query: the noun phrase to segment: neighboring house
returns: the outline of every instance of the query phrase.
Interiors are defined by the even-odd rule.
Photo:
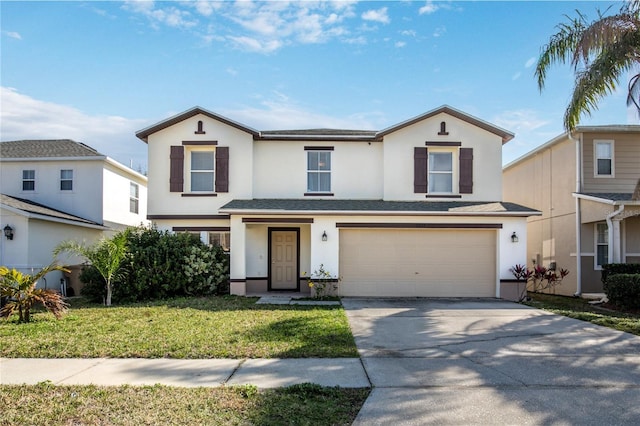
[[[0,192],[2,196],[0,215],[0,228],[10,227],[14,235],[11,240],[3,236],[0,246],[0,264],[29,272],[49,264],[52,260],[52,250],[61,240],[74,239],[91,243],[105,234],[109,235],[118,230],[148,222],[146,218],[147,177],[124,166],[84,144],[69,140],[20,140],[0,143]]]
[[[536,265],[568,269],[570,273],[555,291],[560,294],[569,295],[602,292],[601,271],[602,265],[608,263],[640,263],[640,135],[640,126],[617,125],[606,126],[578,127],[574,133],[561,135],[505,166],[503,172],[505,198],[541,210],[542,217],[529,217],[527,257],[529,267]]]
[[[526,261],[526,217],[540,213],[516,204],[502,202],[501,147],[513,137],[511,133],[446,105],[381,131],[315,129],[309,130],[258,131],[198,107],[137,132],[137,136],[149,145],[149,196],[148,217],[162,230],[198,233],[204,241],[230,249],[232,294],[242,294],[267,291],[309,291],[304,277],[321,267],[339,279],[339,294],[344,296],[433,297],[501,297],[501,279],[511,279],[510,266]]]

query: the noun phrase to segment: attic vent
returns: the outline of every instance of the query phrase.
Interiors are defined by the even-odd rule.
[[[445,123],[444,121],[440,123],[440,130],[438,133],[438,135],[447,135],[450,133],[446,131],[446,121]]]
[[[197,130],[193,133],[198,134],[203,134],[207,133],[203,130],[203,123],[200,119],[197,124]]]

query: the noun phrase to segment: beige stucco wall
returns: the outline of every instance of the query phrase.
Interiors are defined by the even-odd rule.
[[[148,206],[147,210],[149,215],[186,214],[217,214],[218,208],[235,198],[243,199],[252,198],[252,184],[253,142],[252,135],[203,115],[199,114],[155,133],[149,136],[148,141],[149,168],[148,173]],[[229,192],[210,197],[182,197],[182,193],[176,192],[170,192],[169,184],[170,168],[170,147],[180,145],[185,141],[217,141],[218,146],[229,146]],[[207,134],[194,134],[198,121],[203,121],[203,127]],[[184,192],[189,192],[186,175]],[[185,146],[185,161],[189,153]],[[184,172],[185,176],[189,171],[185,164]]]
[[[268,141],[258,141],[254,143],[253,189],[255,198],[303,198],[307,190],[307,155],[306,146],[333,147],[331,155],[331,192],[335,195],[331,198],[354,199],[382,199],[382,143],[348,142]]]
[[[556,289],[557,294],[573,295],[577,288],[575,245],[575,200],[572,195],[575,190],[576,179],[575,144],[567,138],[559,141],[534,155],[503,170],[503,199],[542,211],[542,216],[532,216],[528,220],[527,266],[531,268],[536,263],[546,267],[555,261],[558,268],[568,269],[570,273]]]
[[[414,147],[425,147],[425,141],[454,142],[462,142],[462,147],[473,148],[473,194],[463,194],[461,200],[466,201],[500,201],[502,196],[501,190],[502,186],[501,166],[502,150],[502,138],[443,112],[434,116],[386,135],[384,139],[384,161],[383,165],[384,181],[384,200],[425,200],[425,194],[417,194],[413,192],[414,172],[413,163]],[[453,189],[455,195],[458,190],[457,161],[454,160],[454,182]],[[444,136],[438,135],[441,121],[446,122],[446,128],[450,135]]]

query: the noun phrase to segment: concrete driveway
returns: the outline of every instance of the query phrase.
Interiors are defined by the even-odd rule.
[[[552,424],[583,425],[640,424],[640,337],[597,326],[505,301],[476,299],[472,300],[410,299],[391,300],[345,298],[343,302],[366,371],[374,388],[354,424],[358,425],[489,424]]]

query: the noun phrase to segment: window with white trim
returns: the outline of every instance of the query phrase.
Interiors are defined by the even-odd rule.
[[[602,265],[608,264],[609,239],[608,228],[608,224],[604,222],[602,223],[596,223],[596,239],[595,243],[596,247],[595,264],[595,269],[597,270],[602,269]]]
[[[428,158],[428,193],[444,193],[449,194],[453,192],[453,152],[433,152],[429,149]]]
[[[594,140],[594,166],[595,176],[606,177],[614,177],[614,141],[602,141]]]
[[[208,232],[208,244],[211,246],[220,246],[226,252],[230,252],[230,232],[226,231],[220,232]]]
[[[139,188],[138,184],[131,182],[130,183],[130,212],[135,214],[139,213]]]
[[[213,150],[192,150],[190,153],[190,192],[213,192],[215,179],[214,176],[214,167],[215,163]]]
[[[60,170],[60,190],[63,191],[72,191],[73,189],[73,170],[69,169],[64,169]]]
[[[23,170],[22,173],[22,190],[25,191],[35,191],[35,170]]]
[[[325,151],[311,150],[307,152],[307,192],[327,193],[331,193],[331,151]]]

